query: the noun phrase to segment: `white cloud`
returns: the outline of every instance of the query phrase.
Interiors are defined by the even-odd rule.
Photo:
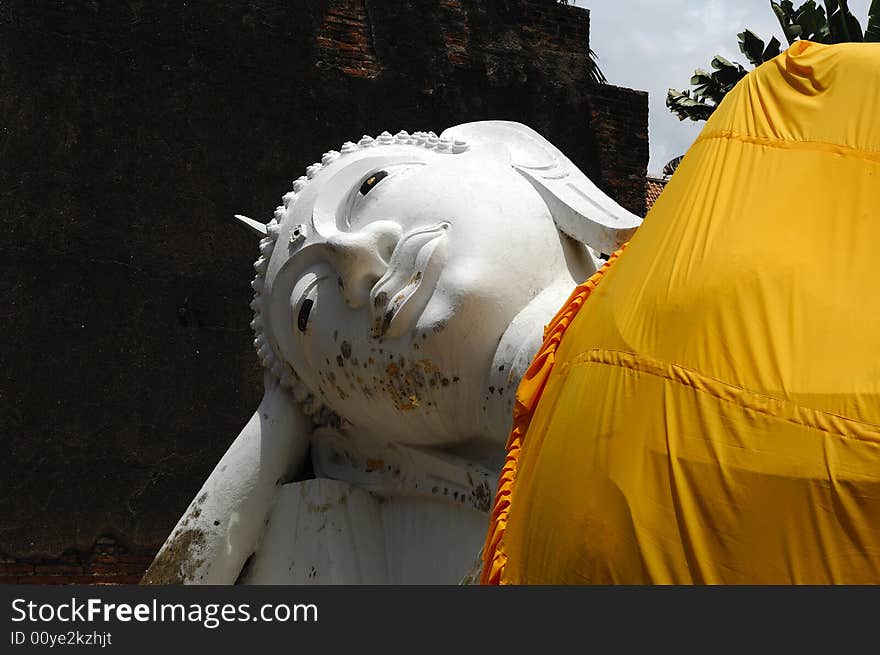
[[[781,30],[767,0],[706,0],[702,2],[686,0],[577,0],[573,3],[588,8],[591,13],[591,47],[599,56],[600,66],[611,84],[649,91],[649,135],[651,152],[649,171],[659,173],[666,161],[685,152],[702,128],[703,123],[681,122],[664,106],[668,87],[686,89],[694,68],[708,68],[712,57],[719,54],[748,66],[738,47],[736,34],[747,27],[766,40],[774,35],[785,44]],[[849,6],[864,28],[869,0],[850,0]]]

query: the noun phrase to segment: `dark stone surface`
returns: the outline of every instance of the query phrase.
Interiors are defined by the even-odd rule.
[[[611,128],[591,125],[607,100],[587,83],[588,12],[545,0],[412,0],[390,3],[377,0],[316,0],[197,3],[95,0],[79,2],[11,0],[0,4],[0,213],[2,223],[0,300],[7,333],[0,343],[0,433],[5,451],[1,466],[0,555],[50,557],[69,549],[88,550],[101,534],[133,548],[157,548],[260,399],[260,376],[248,324],[256,241],[232,223],[236,211],[267,220],[294,179],[324,151],[365,133],[442,128],[465,121],[495,118],[523,121],[546,135],[607,190],[640,212],[631,174],[605,170],[601,152]],[[645,136],[644,147],[627,153],[624,169],[644,172],[647,161],[646,95],[622,89],[615,100],[645,113],[645,122],[626,127]]]

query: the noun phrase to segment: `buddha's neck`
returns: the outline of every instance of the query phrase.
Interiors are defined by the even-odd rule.
[[[493,360],[492,367],[487,376],[488,401],[486,414],[488,423],[487,428],[493,437],[505,441],[512,424],[512,416],[517,386],[542,343],[544,328],[563,305],[577,285],[569,279],[563,279],[545,289],[517,314],[501,338]]]

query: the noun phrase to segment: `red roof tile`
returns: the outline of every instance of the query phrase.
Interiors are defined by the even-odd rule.
[[[651,209],[665,187],[668,180],[667,178],[657,178],[649,176],[646,179],[646,212]]]

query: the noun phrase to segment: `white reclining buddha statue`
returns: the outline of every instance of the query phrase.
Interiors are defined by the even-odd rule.
[[[255,346],[265,369],[265,393],[260,406],[217,465],[165,543],[144,578],[144,583],[245,584],[457,584],[470,572],[482,546],[504,452],[517,385],[542,341],[543,329],[574,288],[596,271],[597,253],[611,253],[630,237],[641,221],[605,195],[555,147],[531,129],[518,123],[490,121],[461,124],[442,133],[384,133],[328,152],[297,181],[269,224],[238,217],[262,237],[254,282]]]

